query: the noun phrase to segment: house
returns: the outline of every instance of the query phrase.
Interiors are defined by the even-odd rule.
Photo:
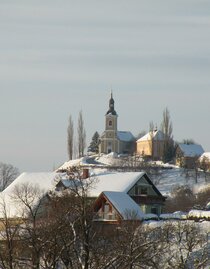
[[[130,131],[118,131],[117,125],[117,121],[118,117],[117,113],[115,110],[113,96],[111,92],[111,97],[109,101],[109,108],[105,116],[105,130],[100,137],[99,149],[99,153],[103,153],[107,154],[113,152],[120,154],[132,154],[135,150],[135,138]]]
[[[130,220],[134,220],[139,221],[143,220],[143,219],[145,215],[140,208],[129,195],[123,192],[105,191],[103,191],[96,200],[94,204],[94,212],[96,212],[97,213],[94,219],[98,221],[109,221],[109,223],[119,223],[123,221]]]
[[[145,135],[136,141],[136,151],[138,155],[145,157],[150,158],[154,160],[161,160],[163,156],[164,149],[164,145],[165,137],[163,132],[159,130],[155,129],[155,130],[149,132]]]
[[[148,175],[144,172],[112,172],[105,170],[101,169],[91,170],[89,176],[86,171],[82,176],[84,180],[84,174],[92,181],[91,185],[88,191],[87,196],[97,201],[95,209],[98,208],[99,203],[102,207],[102,202],[97,202],[99,201],[106,200],[110,203],[112,200],[107,195],[113,192],[112,197],[116,194],[116,199],[121,195],[124,197],[125,201],[132,199],[134,205],[133,209],[136,210],[136,204],[143,214],[152,214],[161,215],[164,204],[166,198],[161,194],[150,179]],[[56,188],[58,190],[64,190],[72,187],[70,180],[62,179],[57,183]],[[115,206],[110,204],[110,208],[114,207],[119,214],[123,210],[118,210]],[[124,219],[124,215],[120,215],[118,219]],[[100,212],[96,212],[97,214],[101,216]],[[100,208],[103,213],[104,208]],[[129,210],[131,209],[129,201]],[[87,167],[83,170],[87,171]],[[123,202],[123,199],[119,200]]]
[[[125,197],[129,196],[139,207],[143,214],[157,214],[157,215],[161,214],[164,204],[166,198],[161,194],[152,182],[149,177],[145,172],[107,172],[107,173],[96,175],[97,183],[90,189],[89,196],[94,198],[100,197],[101,193],[108,192],[115,192],[119,194],[126,195]],[[106,198],[110,198],[106,196]],[[129,210],[131,209],[129,206]]]
[[[106,200],[109,205],[110,210],[108,213],[112,212],[115,219],[118,220],[125,220],[131,217],[141,219],[144,214],[161,214],[165,199],[154,185],[145,172],[112,172],[102,169],[94,169],[90,174],[88,169],[84,168],[81,172],[81,174],[76,171],[72,170],[70,179],[66,173],[23,173],[9,186],[1,193],[1,198],[5,201],[7,214],[9,218],[23,218],[27,214],[23,199],[27,198],[27,203],[29,203],[31,208],[36,207],[45,196],[50,192],[55,192],[60,195],[65,189],[80,188],[84,185],[87,190],[86,196],[90,199],[96,201],[96,207],[98,216],[102,217],[101,213],[107,210],[102,201]],[[21,199],[14,199],[17,194],[19,195]],[[102,215],[107,218],[107,214]]]
[[[18,177],[3,191],[0,194],[1,205],[5,203],[5,208],[1,206],[0,211],[0,219],[6,213],[8,218],[13,219],[21,218],[25,218],[27,214],[26,207],[24,203],[24,199],[27,199],[27,204],[33,209],[40,201],[50,190],[54,190],[56,185],[61,179],[61,174],[54,172],[43,172],[29,173],[24,172]]]
[[[200,156],[204,153],[204,151],[201,145],[195,144],[189,144],[179,143],[176,150],[176,165],[189,169],[193,169]]]

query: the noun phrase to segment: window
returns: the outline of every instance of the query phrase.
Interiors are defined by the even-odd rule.
[[[113,121],[109,120],[109,126],[112,126],[112,122]]]
[[[134,189],[134,193],[136,196],[141,195],[147,195],[148,193],[148,188],[145,186],[140,186],[136,185]]]
[[[147,192],[147,187],[145,187],[141,186],[140,190],[140,194],[147,195],[148,191]]]
[[[154,214],[158,215],[158,208],[156,207],[152,207],[151,209],[151,213]]]

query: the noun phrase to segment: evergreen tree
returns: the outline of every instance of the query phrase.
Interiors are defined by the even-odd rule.
[[[96,131],[93,136],[92,139],[92,140],[88,148],[88,152],[92,152],[97,153],[99,152],[99,135],[97,131]]]
[[[80,157],[84,156],[84,152],[86,145],[86,132],[84,127],[84,123],[82,111],[79,112],[78,123],[77,129],[78,141],[78,153],[79,157]]]
[[[70,114],[69,121],[69,122],[67,130],[67,146],[69,158],[69,160],[72,160],[73,158],[73,150],[74,134],[74,129],[72,117]]]
[[[164,144],[163,157],[163,161],[166,162],[171,161],[173,158],[175,154],[175,149],[173,139],[172,130],[173,132],[172,122],[170,118],[170,114],[168,108],[164,108],[166,109],[163,112],[163,121],[162,119],[161,129],[164,135]]]

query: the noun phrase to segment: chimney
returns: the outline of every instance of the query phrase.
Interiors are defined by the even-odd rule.
[[[83,179],[87,179],[89,176],[89,169],[87,168],[83,168],[83,173],[82,177]]]

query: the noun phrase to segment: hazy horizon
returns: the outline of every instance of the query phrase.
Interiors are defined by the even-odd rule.
[[[130,130],[135,135],[144,130],[148,131],[151,120],[160,127],[163,110],[168,107],[173,125],[173,135],[176,142],[189,138],[202,145],[205,151],[210,151],[210,140],[208,139],[210,128],[207,116],[210,112],[209,102],[210,98],[210,38],[209,31],[210,21],[209,16],[210,2],[206,0],[163,0],[157,1],[151,0],[113,1],[99,2],[95,0],[86,2],[65,0],[7,1],[0,0],[1,7],[0,26],[1,35],[0,52],[0,118],[1,133],[0,148],[0,161],[13,164],[22,171],[48,171],[68,160],[67,153],[67,129],[69,114],[74,118],[75,132],[79,110],[83,111],[88,146],[95,131],[102,133],[104,129],[104,116],[108,108],[111,87],[115,101],[115,107],[118,114],[118,130]]]

